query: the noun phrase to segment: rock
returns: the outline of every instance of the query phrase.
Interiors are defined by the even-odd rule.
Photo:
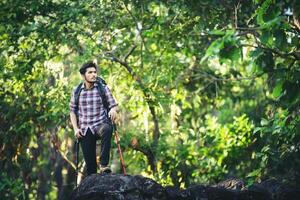
[[[248,188],[246,188],[243,181],[238,179],[229,179],[219,183],[219,184],[213,186],[199,185],[194,185],[184,190],[171,186],[163,187],[159,184],[151,179],[143,177],[138,175],[134,176],[126,175],[126,176],[115,174],[107,174],[103,175],[95,174],[85,178],[78,187],[72,193],[70,199],[75,200],[170,200],[239,200],[294,200],[299,199],[300,192],[299,188],[292,188],[281,184],[275,180],[269,180],[252,186]]]
[[[239,179],[230,178],[232,179],[228,179],[217,184],[216,187],[218,187],[228,189],[239,190],[243,190],[245,189],[245,185],[243,180]]]
[[[134,200],[146,199],[157,200],[162,200],[167,199],[166,191],[163,187],[151,179],[145,178],[141,176],[135,176],[125,175],[127,176],[112,174],[105,174],[101,175],[97,174],[93,174],[85,178],[78,187],[71,195],[71,199],[78,200],[123,200],[127,199]]]
[[[272,200],[299,200],[300,198],[300,189],[298,188],[293,187],[289,186],[279,183],[276,179],[272,178],[264,181],[261,183],[257,183],[250,186],[248,190],[251,191],[259,191],[268,194]]]

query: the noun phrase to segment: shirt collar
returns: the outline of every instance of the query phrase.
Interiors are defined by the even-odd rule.
[[[81,86],[81,89],[85,89],[85,85],[84,82]],[[99,86],[98,85],[96,81],[91,89],[95,87],[95,86]]]

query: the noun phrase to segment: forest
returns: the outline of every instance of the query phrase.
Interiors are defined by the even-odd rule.
[[[248,185],[270,178],[292,185],[300,186],[300,4],[299,0],[158,0],[2,0],[0,4],[0,144],[0,199],[66,199],[75,187],[76,169],[76,142],[69,115],[70,111],[69,105],[72,91],[82,80],[78,70],[83,63],[92,60],[98,63],[99,69],[98,74],[106,81],[118,103],[120,109],[118,129],[127,174],[144,176],[152,179],[164,186],[171,185],[185,188],[197,183],[213,184],[231,177],[241,178]],[[111,158],[110,163],[114,173],[122,173],[116,144],[112,141]],[[85,167],[81,150],[79,166],[83,177]]]

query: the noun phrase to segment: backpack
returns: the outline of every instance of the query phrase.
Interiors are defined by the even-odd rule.
[[[107,98],[105,94],[105,89],[106,83],[101,77],[97,77],[96,84],[97,82],[97,88],[99,92],[100,96],[102,100],[103,105],[107,112],[108,112],[108,105]],[[77,87],[74,94],[75,100],[75,106],[76,106],[75,110],[76,110],[75,114],[78,115],[79,105],[79,98],[82,88],[83,81]]]

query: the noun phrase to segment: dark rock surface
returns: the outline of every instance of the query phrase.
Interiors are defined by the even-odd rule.
[[[197,185],[192,186],[184,190],[171,186],[163,187],[151,179],[143,177],[138,175],[134,176],[129,175],[125,176],[117,174],[107,174],[103,175],[95,174],[85,178],[81,183],[77,189],[75,189],[71,195],[70,199],[79,200],[170,200],[182,200],[259,200],[300,200],[300,188],[293,188],[285,186],[272,179],[252,186],[248,188],[245,187],[243,181],[238,179],[230,179],[213,186]]]
[[[71,199],[82,200],[101,200],[99,199],[108,200],[117,200],[130,199],[134,200],[143,199],[167,199],[167,194],[164,188],[153,180],[139,176],[127,176],[112,174],[107,174],[101,175],[97,174],[93,174],[85,178],[81,183],[77,189],[73,191]]]

